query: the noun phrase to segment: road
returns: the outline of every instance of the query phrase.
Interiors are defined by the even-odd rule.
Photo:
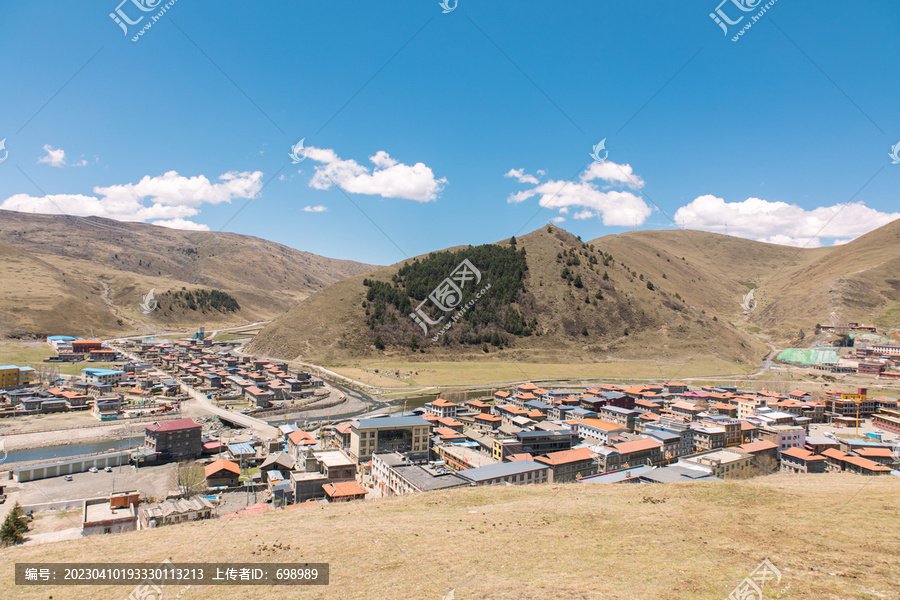
[[[206,396],[180,380],[177,380],[188,393],[193,398],[200,404],[203,409],[230,422],[252,429],[258,435],[264,439],[277,437],[280,433],[278,429],[270,425],[264,421],[251,416],[238,413],[215,406]]]

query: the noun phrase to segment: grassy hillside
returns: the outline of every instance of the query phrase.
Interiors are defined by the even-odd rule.
[[[683,296],[692,286],[680,287],[661,269],[638,270],[635,263],[642,263],[632,251],[604,243],[584,243],[557,227],[544,227],[516,240],[514,249],[509,239],[498,243],[495,247],[526,256],[527,268],[523,270],[510,261],[493,268],[476,254],[484,252],[481,247],[423,256],[359,277],[350,278],[313,295],[264,329],[255,339],[250,350],[261,354],[329,363],[374,356],[426,360],[495,357],[528,361],[559,362],[598,361],[613,356],[627,359],[717,355],[727,361],[753,363],[764,353],[764,345],[729,322],[732,310],[720,315],[700,301],[702,293],[692,295],[699,300],[691,304]],[[475,303],[466,316],[437,341],[430,339],[441,327],[430,327],[428,337],[407,314],[468,252],[484,278],[477,287],[472,282],[463,297],[463,304],[488,283],[498,286]],[[411,288],[403,272],[418,264],[428,275]],[[383,309],[373,306],[373,286],[396,297]],[[701,270],[663,262],[676,278],[681,271],[699,279]],[[414,334],[421,343],[409,343]],[[432,310],[431,318],[442,314]],[[522,289],[513,289],[521,280]],[[441,325],[450,320],[449,312]]]
[[[760,328],[783,342],[796,339],[801,328],[810,333],[817,323],[854,321],[878,325],[885,329],[900,326],[900,221],[895,221],[845,245],[822,248],[802,249],[761,243],[715,234],[694,231],[632,232],[597,239],[592,243],[629,258],[634,268],[655,278],[665,271],[669,281],[689,303]],[[741,297],[754,287],[758,307],[746,319],[742,318]]]
[[[139,223],[122,223],[106,219],[24,214],[0,210],[0,336],[23,337],[56,333],[104,335],[192,326],[199,323],[230,324],[274,318],[311,293],[347,277],[369,271],[372,265],[325,258],[253,237],[226,233],[181,231]],[[157,310],[148,317],[143,314],[139,303],[152,288],[161,297],[165,292],[222,291],[235,298],[240,310]]]
[[[326,587],[192,587],[183,591],[183,600],[267,598],[466,599],[531,598],[630,599],[724,599],[767,557],[781,573],[781,582],[769,582],[765,597],[794,599],[897,598],[900,594],[900,531],[896,509],[898,482],[894,477],[869,478],[839,474],[777,475],[742,482],[662,485],[551,485],[468,489],[328,506],[298,507],[257,516],[169,526],[147,531],[88,538],[54,544],[0,550],[0,598],[88,600],[126,597],[129,587],[14,587],[13,570],[15,562],[127,561],[156,563],[167,558],[175,562],[329,562],[332,582]],[[182,592],[180,585],[165,589],[167,598]]]

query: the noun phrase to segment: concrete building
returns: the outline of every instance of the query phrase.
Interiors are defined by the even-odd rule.
[[[372,474],[383,496],[399,495],[469,486],[472,482],[449,470],[429,465],[413,465],[404,457],[397,453],[377,455],[372,456]]]
[[[126,379],[127,375],[125,371],[108,369],[92,368],[86,368],[82,370],[82,377],[86,383],[97,383],[109,385],[115,385]]]
[[[594,453],[586,447],[581,447],[569,450],[556,452],[536,457],[535,462],[544,463],[550,467],[549,478],[549,483],[557,483],[570,482],[580,478],[597,474],[597,466]]]
[[[411,455],[413,459],[427,459],[429,450],[430,428],[428,421],[421,417],[403,416],[399,417],[382,417],[365,419],[351,423],[349,455],[358,462],[368,461],[374,453],[383,453],[398,452]]]
[[[780,453],[792,447],[802,447],[805,443],[805,431],[803,427],[792,425],[776,425],[774,426],[764,426],[760,428],[759,433],[760,438],[776,444]]]
[[[826,468],[827,457],[818,455],[799,447],[793,447],[783,451],[780,455],[782,472],[797,473],[824,473]]]
[[[574,426],[578,436],[587,443],[601,445],[608,445],[611,439],[629,431],[626,427],[598,419],[583,419],[576,422]]]
[[[752,473],[752,468],[753,455],[732,448],[715,450],[681,458],[678,463],[689,468],[700,466],[709,468],[713,476],[725,479],[737,478],[748,476]]]
[[[82,536],[133,531],[137,529],[138,519],[137,508],[139,500],[138,491],[118,493],[108,497],[85,499],[83,503],[82,520]]]
[[[158,460],[180,460],[199,457],[202,451],[202,443],[201,438],[202,426],[191,419],[178,419],[145,425],[145,438],[144,447],[150,451],[158,455]]]
[[[12,389],[26,386],[31,384],[34,377],[34,369],[30,367],[21,367],[14,365],[0,365],[0,389]]]
[[[474,469],[459,471],[458,475],[477,485],[492,485],[509,483],[515,485],[535,484],[548,482],[550,469],[548,465],[529,460],[522,460],[510,462],[498,463]]]

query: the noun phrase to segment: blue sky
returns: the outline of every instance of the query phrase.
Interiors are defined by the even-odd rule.
[[[0,162],[0,208],[101,216],[254,235],[327,256],[384,264],[447,246],[486,243],[534,230],[551,220],[584,239],[635,229],[698,228],[799,246],[839,244],[899,217],[900,166],[888,156],[900,138],[900,54],[897,50],[900,6],[893,2],[799,2],[742,0],[678,3],[589,1],[558,3],[462,0],[447,14],[433,1],[214,3],[177,0],[136,40],[131,38],[167,5],[159,0],[98,0],[88,3],[0,0],[0,35],[6,55],[0,66],[0,139],[7,138]],[[727,34],[709,17],[717,8],[732,22]],[[117,10],[134,22],[125,33],[109,16]],[[303,138],[299,164],[291,164],[290,149]],[[591,148],[605,138],[605,149],[594,164]],[[731,39],[761,11],[765,11],[736,41]]]

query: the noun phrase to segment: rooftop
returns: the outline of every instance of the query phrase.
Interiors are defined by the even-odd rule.
[[[364,419],[359,421],[355,427],[358,430],[383,429],[402,428],[420,426],[428,426],[428,421],[421,417],[417,416],[405,416],[403,417],[385,417]]]
[[[548,466],[534,461],[522,460],[519,461],[498,463],[473,469],[463,470],[458,472],[459,475],[471,481],[478,482],[500,477],[504,477],[509,476],[548,469]]]

